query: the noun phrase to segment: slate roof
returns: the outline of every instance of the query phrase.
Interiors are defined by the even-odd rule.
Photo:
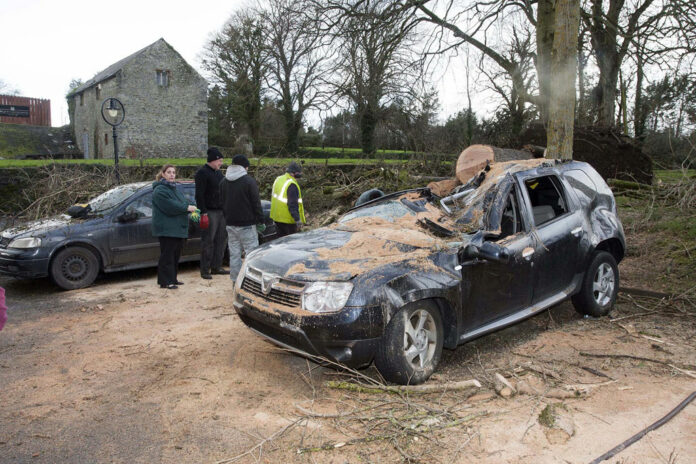
[[[115,75],[119,71],[128,63],[150,48],[161,41],[163,42],[169,47],[173,49],[162,37],[155,42],[134,53],[111,65],[97,74],[91,79],[80,86],[72,90],[67,96],[78,94],[91,87]]]

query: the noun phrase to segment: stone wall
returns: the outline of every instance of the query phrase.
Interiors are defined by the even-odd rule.
[[[99,86],[93,86],[75,95],[75,134],[78,146],[92,158],[113,158],[112,128],[103,121],[100,110],[103,100],[108,97],[118,98],[125,107],[125,120],[117,129],[120,157],[130,158],[175,157],[203,157],[207,149],[207,83],[165,40],[159,40],[136,55],[124,65],[121,70],[112,77],[101,82]],[[167,86],[158,85],[157,70],[167,72],[169,82]]]

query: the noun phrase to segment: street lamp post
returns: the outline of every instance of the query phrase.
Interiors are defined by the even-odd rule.
[[[120,176],[119,169],[117,133],[116,127],[122,123],[125,117],[125,110],[122,103],[117,98],[109,97],[104,100],[101,106],[101,113],[103,118],[106,123],[112,126],[113,135],[112,133],[114,148],[114,157],[116,180],[117,184],[120,184]]]

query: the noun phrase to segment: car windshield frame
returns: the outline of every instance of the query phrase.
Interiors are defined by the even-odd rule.
[[[129,184],[116,187],[107,191],[92,199],[88,203],[91,208],[90,214],[101,214],[109,211],[117,207],[130,198],[147,184],[145,183],[139,183],[135,184]]]

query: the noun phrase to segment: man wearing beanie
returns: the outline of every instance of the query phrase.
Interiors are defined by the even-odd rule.
[[[302,177],[302,169],[300,165],[294,161],[288,164],[285,174],[276,178],[273,185],[270,216],[276,224],[277,232],[279,237],[292,234],[298,231],[303,223],[306,223],[303,204],[300,189],[296,179]]]
[[[207,215],[209,225],[207,229],[201,229],[201,250],[200,271],[202,279],[212,279],[212,274],[226,274],[227,272],[222,266],[226,236],[225,226],[219,189],[219,185],[223,177],[220,169],[223,162],[223,156],[217,147],[210,147],[207,152],[207,163],[195,173],[195,191],[196,203],[201,212],[202,216]]]
[[[256,182],[247,172],[249,164],[247,157],[241,154],[233,156],[233,163],[227,169],[225,177],[221,182],[219,187],[227,233],[230,259],[230,278],[234,283],[241,268],[242,260],[242,252],[247,254],[259,245],[258,234],[265,230],[264,217],[259,195],[259,190]]]

